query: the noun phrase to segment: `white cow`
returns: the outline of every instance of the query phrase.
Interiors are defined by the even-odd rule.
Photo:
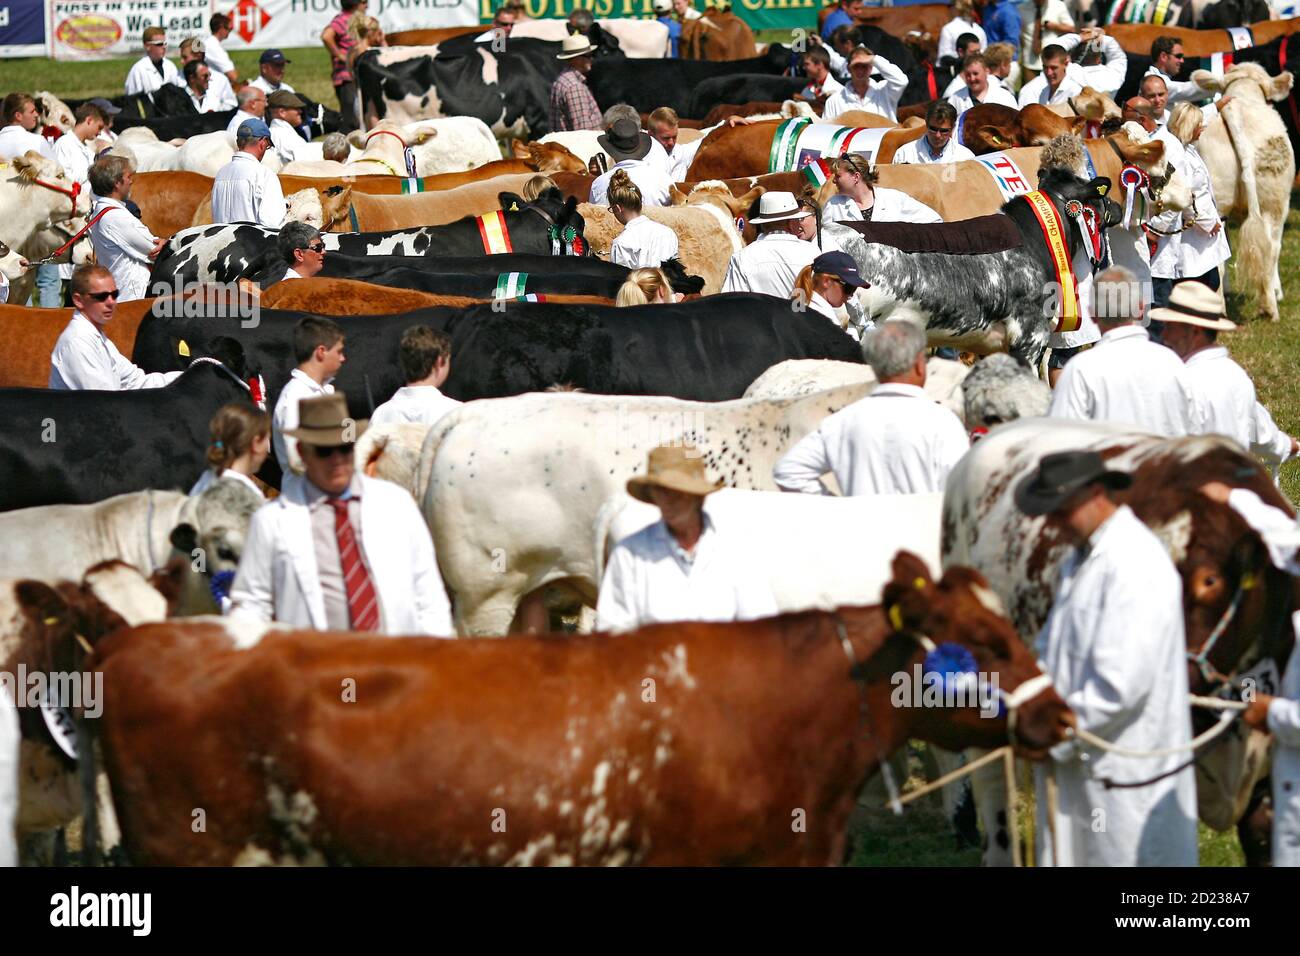
[[[17,251],[11,249],[6,245],[0,242],[0,273],[10,282],[19,279],[26,271],[29,265],[28,260]]]
[[[71,195],[73,185],[58,164],[32,151],[5,164],[0,163],[0,243],[32,262],[42,259],[65,242],[66,235],[51,244],[50,239],[59,234],[54,228],[77,218],[88,216],[90,211],[89,190],[81,190],[74,201]],[[30,290],[31,279],[20,272],[10,292],[12,302],[24,301]]]
[[[66,132],[71,131],[75,124],[75,115],[72,109],[63,101],[53,94],[47,91],[37,91],[33,96],[37,110],[38,120],[42,125],[56,127]]]
[[[281,171],[287,174],[333,178],[345,175],[409,175],[403,144],[411,150],[416,175],[421,177],[450,172],[466,171],[502,159],[501,148],[485,123],[474,117],[458,116],[402,124],[385,119],[368,131],[358,130],[349,135],[349,142],[356,153],[347,163],[299,160],[289,164]]]
[[[846,385],[876,385],[875,374],[868,365],[830,360],[795,359],[782,362],[770,368],[747,388],[744,397],[770,399],[801,396]],[[933,357],[927,359],[927,379],[923,390],[930,397],[965,421],[963,383],[971,369],[960,362]]]
[[[209,176],[215,177],[225,165],[230,162],[236,150],[234,136],[223,130],[188,137],[179,149],[176,168]],[[281,171],[282,164],[277,151],[268,149],[260,162],[264,167],[276,173]]]
[[[656,20],[618,18],[597,20],[602,29],[608,31],[618,42],[623,53],[629,58],[662,58],[668,56],[670,49],[668,27]],[[516,24],[511,30],[510,39],[532,38],[556,42],[562,41],[568,34],[567,21],[559,19],[533,19]]]

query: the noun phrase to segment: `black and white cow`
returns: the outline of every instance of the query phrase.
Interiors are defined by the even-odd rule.
[[[227,283],[263,275],[280,263],[276,242],[279,231],[252,224],[216,224],[185,229],[173,236],[158,256],[151,271],[150,289],[161,283],[169,291],[196,282]],[[488,255],[479,217],[470,216],[446,225],[368,233],[322,233],[327,252],[326,262],[334,251],[350,257],[393,256],[438,258]],[[585,243],[574,244],[574,238],[581,239],[585,225],[574,198],[564,199],[557,189],[550,189],[531,204],[512,193],[499,194],[510,245],[516,252],[546,255],[558,250],[586,252]]]
[[[980,352],[1005,351],[1036,369],[1044,356],[1055,321],[1052,309],[1057,285],[1047,240],[1027,197],[1017,196],[1004,205],[1001,213],[953,223],[924,224],[843,222],[862,238],[858,241],[844,229],[832,230],[843,246],[856,260],[861,274],[872,286],[863,294],[867,314],[876,321],[905,318],[925,325],[932,343],[963,347]],[[1090,210],[1100,231],[1121,220],[1121,208],[1102,194],[1110,187],[1105,177],[1086,182],[1065,169],[1052,168],[1041,175],[1038,189],[1048,196],[1067,235],[1067,250],[1072,259],[1085,241],[1074,218],[1066,214],[1067,204],[1079,203],[1086,216]]]

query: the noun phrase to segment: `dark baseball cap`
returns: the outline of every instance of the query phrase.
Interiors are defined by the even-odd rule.
[[[812,266],[814,273],[821,273],[835,276],[848,285],[857,288],[869,288],[870,284],[861,278],[854,260],[849,254],[842,251],[829,251],[821,254],[813,260]]]
[[[277,64],[287,64],[293,61],[286,59],[282,51],[274,48],[265,51],[260,55],[259,64],[266,64],[270,63]]]
[[[107,98],[98,97],[88,100],[89,103],[97,107],[107,116],[111,116],[119,114],[123,111],[110,102]]]
[[[254,118],[241,122],[237,132],[236,139],[266,138],[270,138],[271,134],[269,128],[263,120]]]

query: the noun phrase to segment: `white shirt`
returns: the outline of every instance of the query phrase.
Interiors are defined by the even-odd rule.
[[[870,211],[870,221],[876,222],[889,221],[899,221],[915,223],[935,223],[943,221],[941,216],[930,207],[914,199],[904,192],[875,185],[874,190],[874,201]],[[823,210],[823,220],[836,222],[849,221],[865,221],[867,217],[852,198],[846,195],[837,194],[827,201]]]
[[[146,373],[121,355],[112,341],[92,322],[78,311],[74,311],[72,318],[58,339],[51,356],[51,372],[48,385],[49,389],[68,390],[94,389],[118,391],[165,386],[183,372]]]
[[[15,827],[18,816],[20,775],[19,769],[22,739],[17,708],[9,691],[0,692],[0,868],[13,868],[19,865],[18,841]]]
[[[1075,549],[1063,565],[1052,609],[1035,646],[1043,669],[1077,717],[1079,726],[1121,747],[1140,752],[1187,745],[1191,741],[1182,581],[1161,541],[1123,505],[1092,534],[1087,547]],[[1036,769],[1040,865],[1077,866],[1195,866],[1197,862],[1197,812],[1195,774],[1191,766],[1145,787],[1106,789],[1104,779],[1122,783],[1151,780],[1188,762],[1186,752],[1141,759],[1088,748],[1086,762],[1076,741],[1069,741],[1052,749],[1058,792],[1058,810],[1055,823],[1058,858],[1053,861],[1043,768]]]
[[[680,621],[722,621],[749,620],[773,616],[779,612],[767,578],[751,566],[751,559],[716,530],[709,514],[705,509],[702,532],[692,555],[687,555],[661,520],[620,541],[613,549],[600,589],[597,607],[597,627],[602,630],[625,631],[653,623]]]
[[[945,88],[942,94],[941,98],[946,99],[964,89],[966,85],[965,81],[960,73],[957,73]],[[988,84],[990,88],[995,87],[1001,87],[1005,85],[1001,78],[990,72],[988,75]]]
[[[265,495],[261,488],[252,478],[232,469],[224,469],[219,476],[213,468],[208,468],[200,477],[188,492],[189,497],[200,495],[217,482],[222,480],[235,481],[243,484],[257,494],[259,498],[265,500]]]
[[[820,85],[809,81],[800,92],[801,96],[807,100],[812,100],[823,95],[829,98],[843,89],[843,85],[828,68],[828,72],[824,81]]]
[[[939,37],[936,55],[936,63],[940,62],[946,57],[956,58],[957,52],[957,40],[963,33],[970,33],[978,37],[981,50],[987,46],[987,37],[981,25],[972,21],[955,17],[942,27]]]
[[[432,425],[464,403],[444,395],[436,386],[408,386],[400,387],[393,397],[376,408],[370,419],[370,425],[406,423],[415,423]]]
[[[212,217],[214,223],[252,222],[271,228],[278,228],[284,223],[287,208],[278,177],[247,152],[239,151],[219,172],[214,181],[212,193]]]
[[[1041,74],[1023,86],[1018,97],[1019,108],[1035,103],[1046,106],[1066,103],[1069,99],[1078,95],[1087,83],[1087,79],[1080,68],[1073,64],[1068,64],[1065,75],[1054,92],[1049,89],[1045,75]]]
[[[42,136],[34,132],[30,132],[15,124],[0,128],[0,161],[8,162],[30,151],[34,151],[48,158],[55,158],[53,146]]]
[[[822,252],[815,244],[788,233],[762,233],[756,240],[732,256],[722,286],[721,292],[747,292],[762,293],[789,300],[799,272]]]
[[[278,85],[274,85],[264,77],[259,74],[257,77],[250,81],[251,85],[263,90],[268,95],[279,90],[284,90],[288,92],[297,92],[294,88],[287,83],[283,82]]]
[[[659,267],[664,260],[678,256],[679,249],[678,237],[672,229],[643,215],[638,215],[627,223],[620,234],[613,241],[610,253],[610,262],[633,269],[648,267]]]
[[[147,297],[152,263],[149,254],[157,240],[141,220],[135,217],[120,201],[109,198],[95,197],[92,213],[92,219],[102,211],[103,215],[91,227],[90,236],[98,263],[107,267],[114,277],[120,294],[118,303]]]
[[[702,143],[713,130],[720,128],[724,124],[719,124],[700,131],[704,134],[689,143],[676,142],[669,156],[669,174],[672,182],[682,182],[686,181],[689,169]]]
[[[883,79],[883,83],[870,82],[864,95],[860,96],[852,83],[843,86],[827,99],[823,109],[823,121],[829,121],[850,110],[860,110],[875,113],[896,121],[896,112],[899,101],[908,84],[907,75],[883,56],[876,54],[873,61],[873,73],[878,72]]]
[[[1074,356],[1065,366],[1053,393],[1048,415],[1054,417],[1107,421],[1132,426],[1166,437],[1177,437],[1193,432],[1191,389],[1186,380],[1183,364],[1172,350],[1152,342],[1146,329],[1137,325],[1124,325],[1105,332],[1094,347]]]
[[[1193,396],[1194,410],[1194,434],[1223,434],[1270,463],[1285,461],[1290,457],[1291,447],[1290,437],[1276,427],[1271,417],[1258,402],[1255,388],[1248,374],[1231,357],[1226,347],[1215,345],[1196,352],[1185,360],[1185,376]]]
[[[201,113],[237,108],[238,101],[232,85],[224,73],[210,68],[210,78],[208,87],[203,97],[198,97],[185,81],[183,73],[179,73],[174,81],[177,86],[185,90],[196,110]]]
[[[1179,172],[1192,190],[1197,217],[1191,227],[1173,235],[1160,235],[1151,265],[1153,276],[1164,278],[1196,278],[1222,265],[1231,256],[1226,226],[1212,236],[1209,231],[1220,221],[1209,172],[1194,143],[1183,147],[1181,156],[1174,162]],[[1166,232],[1184,222],[1182,212],[1171,216],[1161,216],[1157,226]],[[1159,138],[1165,142],[1173,136],[1165,130]]]
[[[1019,109],[1019,105],[1015,97],[1005,87],[989,84],[983,99],[979,101],[974,100],[968,87],[965,87],[957,93],[947,98],[947,102],[955,108],[959,116],[975,105],[990,104],[999,104],[1015,109]]]
[[[254,119],[264,119],[241,109],[235,113],[227,127],[227,132],[230,136],[235,137],[239,127],[243,122]]]
[[[83,142],[75,132],[69,131],[61,136],[55,143],[53,148],[54,156],[71,180],[81,182],[84,189],[88,184],[88,172],[94,158],[92,143]]]
[[[955,135],[950,136],[943,150],[936,154],[932,150],[926,135],[922,135],[920,138],[904,145],[896,151],[892,163],[897,164],[933,164],[950,163],[975,159],[973,152],[963,145],[957,142]]]
[[[1127,73],[1127,55],[1116,39],[1108,35],[1103,35],[1101,39],[1102,63],[1091,65],[1076,64],[1091,87],[1113,97],[1123,84]],[[1071,34],[1058,38],[1057,43],[1071,53],[1082,41],[1078,34]]]
[[[1028,69],[1037,70],[1041,69],[1041,59],[1039,54],[1033,51],[1034,32],[1038,20],[1074,25],[1074,20],[1064,0],[1046,0],[1040,12],[1033,0],[1027,0],[1018,5],[1021,19],[1020,61]],[[1044,27],[1041,34],[1041,48],[1053,43],[1059,43],[1059,39],[1062,35]]]
[[[305,150],[308,144],[291,124],[284,120],[279,118],[271,120],[268,125],[271,132],[271,138],[273,146],[279,155],[282,163],[286,165],[298,158],[299,150]]]
[[[1153,64],[1143,73],[1143,78],[1150,76],[1158,76],[1162,78],[1167,86],[1168,96],[1166,101],[1167,109],[1171,109],[1174,104],[1180,101],[1188,101],[1204,99],[1212,95],[1211,91],[1205,90],[1193,81],[1176,81]]]
[[[290,379],[279,394],[273,414],[272,427],[273,450],[277,461],[285,474],[302,472],[302,463],[297,451],[297,441],[286,439],[283,433],[297,428],[299,420],[299,402],[303,399],[332,394],[334,390],[332,383],[320,384],[296,367],[291,373]]]
[[[661,165],[642,160],[629,160],[621,160],[592,182],[589,201],[592,205],[607,205],[607,197],[609,182],[615,170],[623,169],[641,191],[643,206],[664,206],[671,205],[670,192],[672,181]]]
[[[125,93],[129,95],[140,93],[152,94],[166,83],[175,83],[180,75],[179,71],[173,62],[165,58],[161,62],[162,73],[146,53],[131,68],[125,81]]]
[[[844,495],[885,494],[917,494],[942,492],[950,471],[969,448],[969,439],[962,423],[954,413],[931,400],[919,386],[894,383],[877,385],[870,394],[826,418],[778,461],[773,472],[774,482],[783,489],[816,494],[828,494],[819,477],[832,471]]]
[[[214,73],[225,74],[235,70],[233,61],[223,48],[219,40],[213,35],[203,36],[204,58]]]

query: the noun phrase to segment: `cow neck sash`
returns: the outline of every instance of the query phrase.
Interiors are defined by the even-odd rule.
[[[533,302],[546,302],[545,295],[527,293],[526,289],[529,273],[511,272],[498,274],[493,296],[494,300],[503,300],[512,299],[516,301]]]
[[[505,217],[503,209],[476,217],[476,222],[485,253],[490,255],[513,252]]]
[[[801,132],[814,121],[809,117],[797,117],[781,122],[774,132],[769,159],[768,173],[793,171],[797,145]]]
[[[1059,294],[1059,306],[1054,333],[1078,331],[1081,324],[1076,278],[1073,272],[1064,223],[1050,198],[1040,190],[1033,190],[1024,196],[1040,227],[1047,244]]]

